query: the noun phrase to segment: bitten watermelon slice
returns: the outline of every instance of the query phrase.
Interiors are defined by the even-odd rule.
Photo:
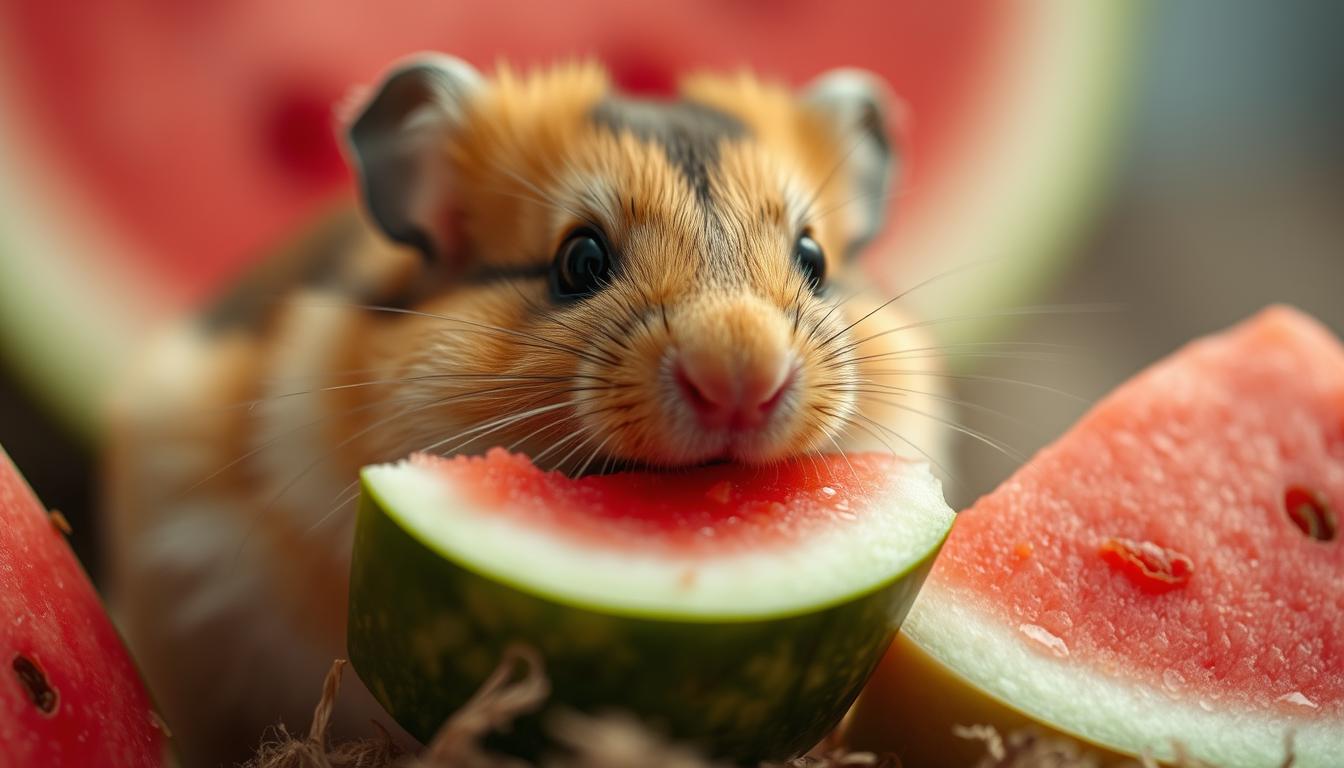
[[[1290,733],[1297,767],[1344,765],[1344,545],[1339,516],[1344,509],[1344,348],[1320,324],[1290,309],[1273,308],[1220,335],[1195,342],[1118,389],[1055,444],[1045,449],[1000,488],[961,515],[921,597],[856,714],[851,736],[857,746],[897,749],[911,765],[948,764],[958,756],[953,724],[992,723],[1007,728],[1032,720],[1121,753],[1171,758],[1178,743],[1188,754],[1220,766],[1279,766]]]
[[[576,479],[539,471],[527,458],[496,450],[483,457],[444,459],[417,456],[405,462],[365,469],[351,584],[349,651],[358,674],[396,720],[424,740],[487,678],[507,644],[525,642],[541,651],[553,685],[552,704],[586,710],[624,709],[715,754],[743,761],[787,757],[811,747],[834,727],[874,668],[913,600],[953,519],[928,468],[882,455],[830,456],[766,467],[714,466],[674,473],[633,472]]]
[[[59,531],[2,449],[0,452],[0,664],[0,768],[61,768],[134,767],[168,765],[168,734],[155,712],[131,660],[88,579]]]

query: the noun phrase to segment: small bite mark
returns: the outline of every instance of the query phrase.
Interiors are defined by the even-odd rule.
[[[1153,594],[1163,593],[1185,585],[1191,578],[1194,568],[1193,563],[1189,557],[1179,552],[1148,541],[1140,541],[1124,538],[1108,538],[1099,546],[1099,553],[1106,562],[1124,574],[1143,591]]]

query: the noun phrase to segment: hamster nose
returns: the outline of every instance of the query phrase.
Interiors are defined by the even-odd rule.
[[[746,360],[702,351],[679,354],[674,373],[680,395],[695,413],[703,426],[714,429],[728,428],[741,430],[758,428],[767,421],[793,385],[796,369],[792,354],[782,351],[765,359]]]

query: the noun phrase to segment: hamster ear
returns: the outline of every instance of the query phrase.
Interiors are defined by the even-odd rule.
[[[429,258],[448,259],[457,248],[459,238],[454,183],[447,165],[445,146],[464,122],[471,99],[485,84],[480,74],[466,62],[448,55],[430,53],[413,56],[398,64],[357,108],[347,132],[348,143],[366,207],[376,223],[391,239],[417,248]]]
[[[858,69],[835,69],[820,75],[806,86],[802,94],[802,101],[834,126],[843,156],[837,174],[844,172],[850,183],[847,206],[854,211],[847,249],[848,254],[855,253],[877,234],[882,225],[887,195],[897,158],[888,130],[888,118],[893,111],[900,111],[885,82],[873,73]]]

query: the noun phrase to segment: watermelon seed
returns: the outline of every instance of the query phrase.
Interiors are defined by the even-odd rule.
[[[1306,536],[1319,541],[1329,541],[1334,539],[1338,531],[1337,522],[1334,512],[1322,494],[1299,486],[1290,486],[1285,493],[1284,502],[1286,512],[1289,518]]]
[[[45,715],[52,715],[55,711],[59,702],[59,697],[57,691],[51,687],[43,671],[33,660],[20,654],[15,656],[12,666],[20,682],[28,693],[29,697],[34,705]]]

